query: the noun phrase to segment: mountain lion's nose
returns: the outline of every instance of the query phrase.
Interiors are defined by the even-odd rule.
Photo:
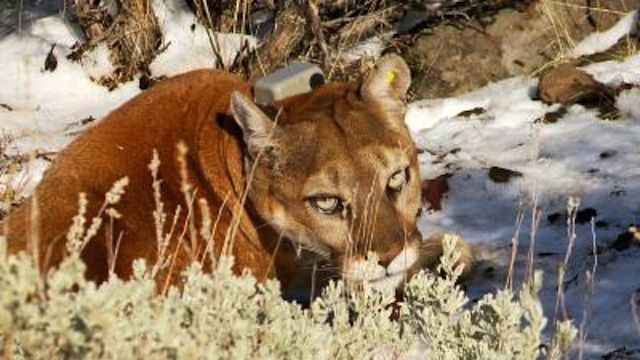
[[[386,252],[378,254],[378,264],[385,268],[386,270],[389,265],[398,255],[402,250],[402,245],[400,244],[393,244]]]

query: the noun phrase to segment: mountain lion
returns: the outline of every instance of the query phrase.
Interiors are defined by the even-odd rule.
[[[424,242],[416,226],[421,196],[417,150],[404,123],[405,98],[410,82],[409,68],[399,56],[383,56],[359,83],[330,83],[308,93],[283,100],[269,106],[257,106],[252,100],[252,86],[230,74],[211,70],[194,71],[166,80],[124,104],[77,138],[67,149],[61,151],[30,199],[8,216],[0,227],[5,230],[10,254],[25,250],[36,251],[41,272],[56,266],[67,253],[67,239],[72,220],[78,213],[79,192],[83,193],[86,220],[100,215],[105,221],[82,250],[89,280],[105,281],[111,271],[124,279],[132,276],[132,261],[140,257],[155,265],[166,233],[166,259],[156,277],[161,284],[178,284],[181,271],[194,259],[201,259],[207,271],[223,250],[235,256],[234,271],[250,270],[258,279],[277,277],[285,287],[293,284],[303,271],[295,247],[301,247],[326,259],[335,274],[354,284],[368,278],[374,286],[397,287],[415,270],[435,263],[442,252],[439,239]],[[105,195],[115,181],[126,176],[129,182],[118,202],[108,206],[118,213],[108,218],[104,209]],[[159,161],[155,182],[148,166],[155,152]],[[466,264],[471,258],[467,244],[458,244]],[[198,229],[209,227],[209,237]]]

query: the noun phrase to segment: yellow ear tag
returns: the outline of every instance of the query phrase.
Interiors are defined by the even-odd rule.
[[[387,72],[385,76],[385,81],[389,84],[393,83],[395,80],[397,76],[397,72],[395,70],[391,70]]]

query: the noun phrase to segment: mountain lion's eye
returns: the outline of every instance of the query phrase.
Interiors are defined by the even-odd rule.
[[[331,196],[319,196],[308,199],[313,208],[323,214],[330,215],[341,213],[344,208],[344,206],[342,202],[339,198]]]
[[[388,183],[388,188],[391,190],[399,192],[404,186],[407,182],[408,178],[408,169],[406,168],[397,171],[390,176]]]

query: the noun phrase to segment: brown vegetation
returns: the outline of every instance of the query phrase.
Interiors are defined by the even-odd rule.
[[[158,52],[162,39],[161,31],[150,0],[113,0],[106,3],[101,2],[97,3],[87,0],[75,0],[73,3],[75,15],[85,35],[85,42],[79,45],[69,57],[75,60],[80,60],[85,52],[94,48],[97,44],[102,43],[106,44],[110,51],[110,59],[115,68],[113,73],[96,80],[108,87],[112,88],[123,82],[128,81],[140,72],[147,73],[149,65]]]

